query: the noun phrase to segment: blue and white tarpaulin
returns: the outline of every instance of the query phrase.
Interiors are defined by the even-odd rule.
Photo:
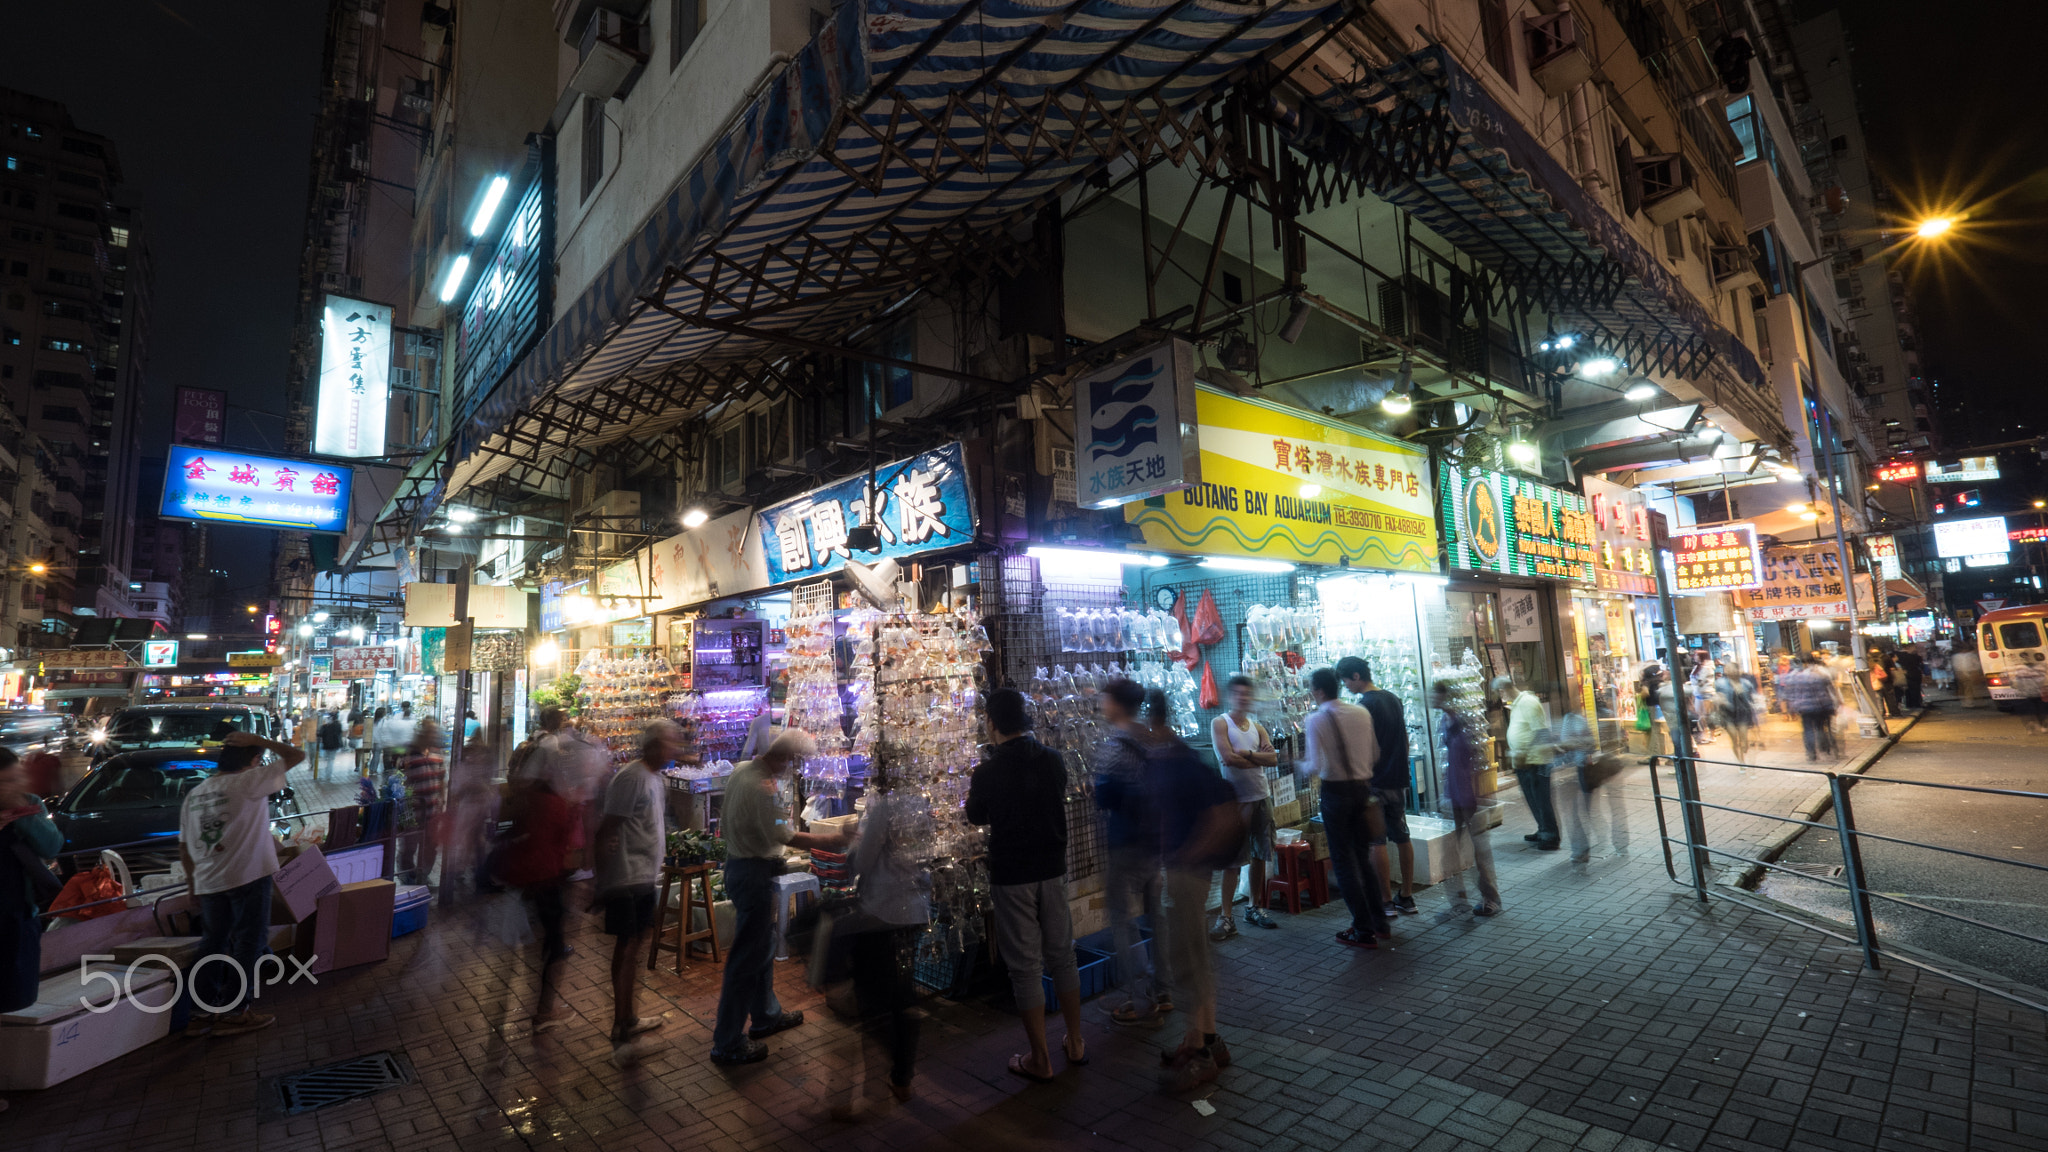
[[[1606,308],[1619,328],[1696,337],[1745,381],[1761,389],[1768,383],[1752,352],[1712,318],[1699,302],[1618,219],[1593,200],[1541,144],[1441,47],[1431,47],[1384,67],[1365,70],[1361,78],[1343,80],[1305,68],[1295,73],[1319,112],[1363,137],[1396,106],[1448,116],[1455,145],[1435,156],[1406,158],[1414,178],[1389,180],[1374,193],[1399,206],[1481,262],[1558,268],[1565,278],[1608,283],[1617,288]]]
[[[871,563],[974,542],[976,524],[962,444],[955,442],[933,451],[875,468],[873,487],[866,475],[840,482],[758,512],[757,525],[765,554],[769,585],[837,571],[849,557]],[[881,545],[879,551],[852,553],[846,544],[849,528],[866,523],[871,506]]]
[[[462,458],[550,393],[571,400],[624,373],[645,378],[679,362],[744,358],[748,351],[715,352],[731,335],[689,325],[640,301],[663,285],[669,269],[687,269],[699,283],[671,283],[662,302],[685,313],[700,309],[708,292],[777,305],[773,327],[858,316],[901,289],[892,267],[939,231],[994,232],[1127,146],[1096,108],[1112,117],[1132,98],[1176,108],[1198,101],[1244,61],[1313,30],[1338,7],[1336,0],[1079,0],[846,0],[823,29],[739,117],[456,435],[456,455]],[[1005,112],[1058,100],[1058,111],[1042,118],[1015,117],[991,140],[980,116],[949,114],[949,102],[962,100],[1001,123]],[[740,315],[741,309],[722,299],[708,311],[713,319]],[[789,245],[794,263],[769,250]]]

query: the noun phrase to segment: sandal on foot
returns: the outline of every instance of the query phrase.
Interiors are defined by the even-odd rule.
[[[1110,1017],[1113,1023],[1129,1026],[1156,1024],[1166,1012],[1156,1005],[1141,1009],[1136,1003],[1128,1003],[1112,1010]]]
[[[1053,1077],[1032,1072],[1024,1065],[1028,1057],[1024,1055],[1012,1055],[1007,1064],[1007,1071],[1012,1074],[1031,1082],[1040,1083],[1047,1083],[1052,1081]]]

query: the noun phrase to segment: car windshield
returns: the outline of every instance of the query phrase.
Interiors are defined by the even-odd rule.
[[[252,714],[245,711],[152,711],[126,710],[116,715],[108,727],[108,738],[126,747],[185,746],[222,740],[229,732],[253,729]]]
[[[212,761],[169,761],[154,765],[131,765],[116,759],[92,773],[85,779],[77,793],[64,807],[70,812],[98,812],[174,808],[179,808],[185,795],[216,768]]]

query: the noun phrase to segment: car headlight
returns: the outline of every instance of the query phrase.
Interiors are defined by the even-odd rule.
[[[103,728],[95,728],[89,732],[88,737],[91,742],[97,744],[105,743],[110,738],[107,729]]]

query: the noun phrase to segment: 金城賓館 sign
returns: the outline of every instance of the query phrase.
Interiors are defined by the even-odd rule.
[[[1436,572],[1437,530],[1431,510],[1427,454],[1412,446],[1294,408],[1200,388],[1195,393],[1200,445],[1200,479],[1193,486],[1123,506],[1127,522],[1140,527],[1145,547],[1169,552],[1241,556],[1334,565],[1344,560],[1361,567]]]
[[[962,444],[955,442],[933,451],[876,467],[872,488],[866,474],[810,492],[757,513],[757,523],[766,563],[768,585],[839,570],[848,558],[869,562],[974,542],[976,523]],[[871,507],[881,549],[854,554],[847,546],[848,530],[867,521]]]
[[[1452,568],[1592,583],[1597,553],[1593,521],[1586,498],[1520,476],[1444,463],[1438,472],[1443,521],[1448,531],[1447,551]]]
[[[335,533],[347,530],[352,473],[347,466],[299,459],[261,456],[209,447],[173,445],[167,450],[166,483],[158,514],[170,518]]]

